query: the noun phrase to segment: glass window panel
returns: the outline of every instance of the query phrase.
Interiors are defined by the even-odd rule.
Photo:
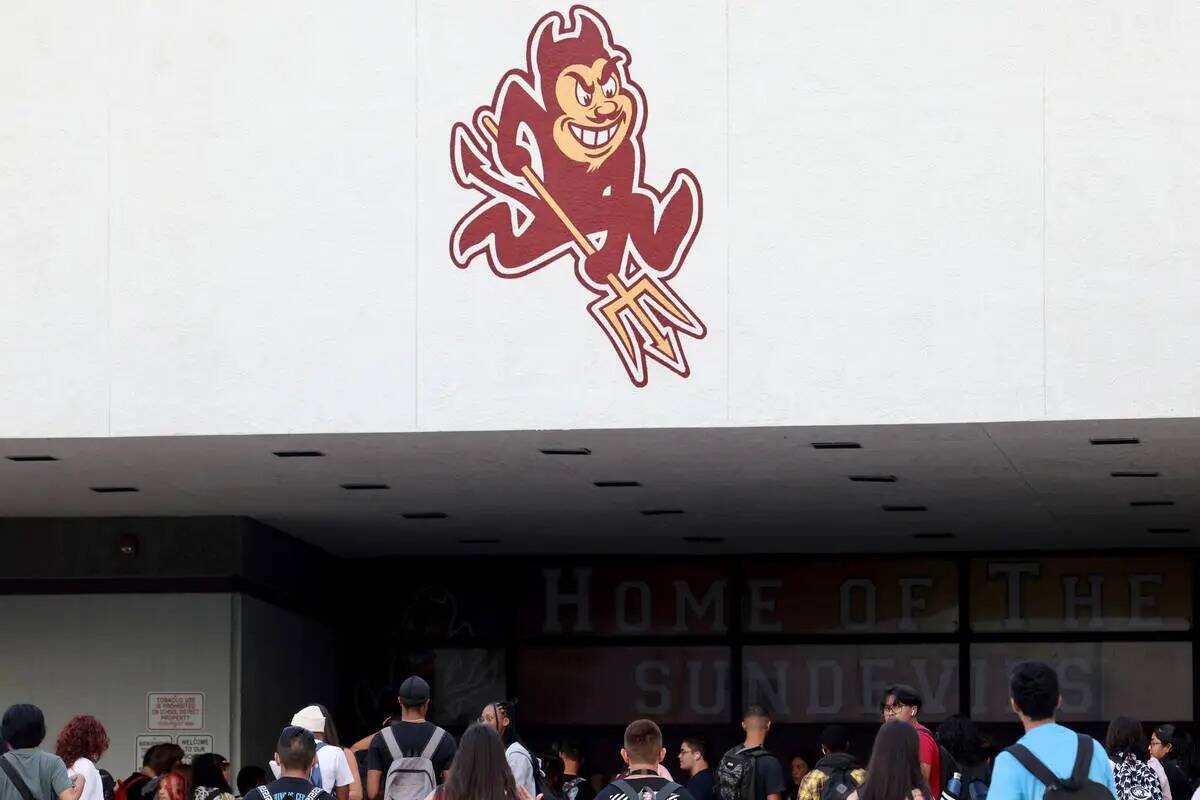
[[[652,562],[627,560],[592,565],[552,566],[541,568],[530,580],[521,582],[524,589],[520,619],[521,633],[527,636],[620,636],[727,635],[730,623],[729,573],[733,570],[727,562]]]
[[[1193,714],[1192,644],[1188,642],[1094,642],[1090,643],[992,643],[971,645],[972,683],[972,717],[984,721],[1016,721],[1009,700],[1009,675],[1013,664],[1023,660],[1045,661],[1058,671],[1063,702],[1059,719],[1070,721],[1106,721],[1119,714],[1133,715],[1143,720],[1191,721]]]
[[[353,684],[353,712],[359,725],[366,729],[378,729],[383,719],[396,711],[396,689],[407,676],[416,674],[430,682],[433,699],[431,706],[432,721],[444,726],[465,726],[477,718],[480,710],[488,702],[503,697],[506,689],[505,654],[503,649],[461,648],[402,649],[390,658],[376,661],[355,659],[344,674]]]
[[[1188,630],[1191,626],[1192,592],[1191,559],[1150,556],[1146,557],[1094,558],[974,559],[971,566],[972,629],[979,632],[1148,631]]]
[[[921,719],[935,721],[959,712],[958,650],[955,644],[918,644],[763,646],[746,647],[743,653],[744,700],[746,704],[757,703],[765,705],[780,722],[863,722],[880,720],[880,705],[885,687],[894,683],[905,683],[916,687],[926,699]]]
[[[946,633],[958,630],[958,572],[954,562],[928,559],[814,559],[794,560],[774,558],[747,564],[747,583],[744,601],[744,629],[749,633],[820,633],[858,635],[877,633]]]
[[[596,647],[528,648],[518,653],[519,709],[523,722],[555,724],[624,724],[639,717],[651,717],[663,723],[727,722],[730,714],[729,668],[730,650],[720,647]]]

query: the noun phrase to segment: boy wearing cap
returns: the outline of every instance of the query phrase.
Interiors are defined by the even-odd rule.
[[[309,776],[310,781],[338,800],[348,800],[351,786],[354,780],[349,763],[343,748],[327,744],[324,740],[325,718],[320,708],[315,705],[310,705],[296,713],[292,719],[292,726],[301,728],[310,732],[314,738],[316,762]],[[279,778],[282,774],[281,765],[273,760],[270,765],[275,777]]]
[[[303,727],[289,726],[283,730],[276,747],[275,762],[281,767],[281,777],[268,785],[257,787],[246,796],[245,800],[333,800],[332,796],[310,780],[311,771],[316,765],[316,741],[312,733]]]
[[[426,720],[430,701],[430,686],[424,679],[414,675],[404,680],[397,692],[402,714],[398,720],[373,737],[367,754],[367,800],[381,800],[383,789],[383,779],[394,760],[393,749],[404,757],[419,756],[430,743],[435,735],[441,737],[431,758],[437,780],[443,782],[457,749],[453,736]]]

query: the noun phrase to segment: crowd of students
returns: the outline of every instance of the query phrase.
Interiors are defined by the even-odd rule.
[[[381,730],[345,748],[329,713],[319,704],[301,709],[279,736],[269,769],[245,766],[231,786],[231,763],[218,753],[199,754],[187,764],[178,744],[159,744],[146,751],[142,768],[118,782],[97,766],[110,744],[102,723],[88,715],[73,717],[58,735],[53,754],[40,748],[47,734],[43,714],[26,703],[8,708],[0,726],[0,800],[986,800],[1068,800],[1200,800],[1189,737],[1171,725],[1158,726],[1148,735],[1139,721],[1121,716],[1111,722],[1104,745],[1055,722],[1060,700],[1058,677],[1049,665],[1027,661],[1014,667],[1010,682],[1011,706],[1026,732],[1016,745],[994,754],[968,718],[944,720],[935,734],[920,721],[923,700],[919,692],[906,684],[888,687],[880,704],[882,721],[865,767],[850,754],[850,729],[832,724],[821,733],[821,757],[810,770],[804,759],[793,759],[789,789],[780,763],[765,747],[772,721],[766,709],[752,705],[742,718],[743,741],[712,762],[703,736],[685,737],[676,756],[684,777],[677,783],[665,763],[667,754],[659,725],[648,719],[635,720],[625,729],[620,754],[626,768],[609,781],[588,781],[582,776],[580,747],[565,741],[539,756],[519,737],[513,703],[489,703],[459,740],[427,719],[431,700],[429,684],[416,675],[406,679],[397,692],[402,714],[386,721]]]

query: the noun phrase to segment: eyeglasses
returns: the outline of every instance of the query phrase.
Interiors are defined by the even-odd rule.
[[[904,704],[900,703],[889,704],[881,705],[881,709],[884,715],[892,716],[898,714],[901,709],[908,707]]]

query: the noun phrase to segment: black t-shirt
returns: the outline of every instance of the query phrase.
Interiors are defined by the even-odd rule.
[[[595,789],[587,779],[573,774],[564,774],[564,792],[568,800],[594,800],[596,796]],[[569,787],[573,788],[574,792],[572,796]]]
[[[689,781],[686,788],[695,800],[711,800],[715,789],[715,772],[710,768],[696,773]]]
[[[631,797],[614,782],[605,787],[597,796],[596,800],[696,800],[686,789],[681,788],[668,794],[660,791],[669,782],[663,778],[655,776],[630,776],[623,779],[637,793]]]
[[[307,779],[291,777],[282,777],[264,787],[274,800],[306,800],[311,792],[317,787]],[[244,800],[264,800],[261,789],[256,787],[247,792]],[[330,794],[322,790],[316,796],[316,800],[334,800]]]
[[[755,758],[755,781],[754,800],[764,800],[770,794],[784,794],[786,790],[786,784],[780,762],[773,755],[767,754]]]
[[[428,744],[436,729],[435,725],[427,721],[420,722],[402,722],[393,724],[391,728],[403,757],[418,757]],[[367,769],[381,771],[385,777],[393,759],[382,733],[378,733],[373,738],[369,747],[367,757]],[[449,769],[456,751],[456,743],[454,737],[447,732],[443,737],[432,757],[432,761],[436,777],[440,781],[444,772]]]

